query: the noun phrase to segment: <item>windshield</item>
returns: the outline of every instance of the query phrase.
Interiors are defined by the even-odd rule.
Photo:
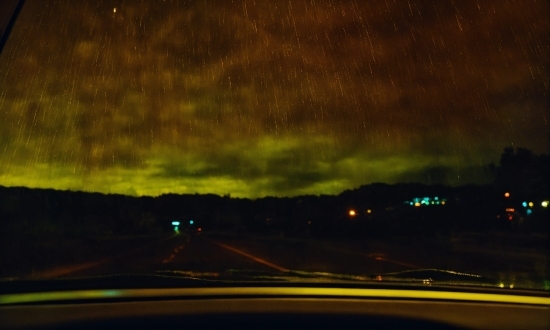
[[[0,55],[0,278],[14,281],[116,275],[156,274],[216,279],[299,278],[304,281],[387,281],[415,280],[528,289],[550,290],[550,264],[548,260],[549,146],[548,105],[549,25],[547,1],[320,1],[130,1],[50,1],[26,0],[16,18],[2,14],[2,32],[10,32]],[[18,8],[17,1],[8,1],[6,13]]]

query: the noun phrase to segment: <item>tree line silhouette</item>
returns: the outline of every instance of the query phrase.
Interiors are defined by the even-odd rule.
[[[151,234],[174,230],[170,222],[176,220],[182,223],[181,230],[189,227],[189,221],[193,220],[193,226],[200,226],[205,231],[222,231],[240,234],[255,234],[304,237],[380,237],[384,238],[410,236],[432,238],[458,231],[479,231],[502,230],[548,231],[548,212],[540,203],[549,197],[548,185],[549,177],[548,155],[537,155],[526,149],[505,148],[498,165],[489,165],[495,178],[492,184],[455,187],[414,183],[387,184],[374,183],[333,195],[285,197],[268,197],[256,199],[236,198],[211,194],[168,194],[155,197],[134,197],[122,195],[10,187],[0,187],[0,228],[3,238],[37,237],[96,237],[108,235]],[[416,205],[412,200],[425,197],[444,199],[446,204]],[[509,208],[518,209],[513,216],[522,218],[520,227],[501,215]],[[526,214],[521,205],[525,201],[533,202],[532,214]]]

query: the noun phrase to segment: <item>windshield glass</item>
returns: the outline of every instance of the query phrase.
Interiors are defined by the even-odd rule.
[[[0,278],[13,280],[44,279],[123,274],[170,274],[176,276],[243,279],[282,276],[313,280],[395,281],[412,279],[518,288],[550,290],[550,265],[548,258],[549,149],[548,102],[549,28],[548,1],[321,1],[130,1],[52,1],[26,0],[16,20],[3,14],[2,30],[11,33],[0,53]]]

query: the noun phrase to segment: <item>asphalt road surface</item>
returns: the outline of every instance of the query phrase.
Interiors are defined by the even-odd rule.
[[[417,240],[385,242],[364,240],[327,240],[245,236],[209,233],[198,235],[189,235],[182,232],[126,239],[116,238],[106,241],[85,242],[81,241],[51,243],[56,249],[31,250],[24,255],[22,251],[18,251],[3,262],[2,277],[42,279],[46,278],[94,276],[120,274],[149,274],[161,271],[174,271],[195,273],[220,273],[233,270],[264,271],[283,274],[289,270],[372,276],[387,273],[416,269],[437,268],[477,274],[505,282],[516,283],[534,280],[533,287],[549,282],[549,264],[547,254],[536,246],[521,250],[514,244],[487,245],[488,237],[464,237],[459,240],[452,238],[436,244]],[[9,269],[17,269],[16,273]]]
[[[277,273],[282,273],[293,270],[337,273],[342,274],[369,275],[418,268],[418,266],[402,260],[394,260],[386,253],[375,249],[355,251],[348,246],[342,247],[333,244],[329,245],[303,240],[264,238],[242,238],[230,236],[202,235],[188,235],[180,233],[151,243],[147,246],[126,251],[95,262],[56,268],[37,273],[37,277],[91,276],[112,274],[147,273],[166,270],[199,273],[216,273],[232,270],[240,270],[267,271]]]

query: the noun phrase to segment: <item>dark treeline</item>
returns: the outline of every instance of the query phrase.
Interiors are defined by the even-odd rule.
[[[410,183],[392,185],[376,183],[345,191],[338,195],[302,196],[287,198],[266,197],[254,200],[207,194],[182,195],[170,194],[157,197],[141,197],[14,187],[9,188],[0,186],[0,224],[3,237],[95,237],[107,235],[146,234],[173,231],[172,221],[181,221],[181,230],[199,226],[205,231],[224,231],[243,234],[247,233],[284,236],[309,237],[400,237],[411,235],[429,238],[461,231],[518,230],[525,231],[543,231],[548,229],[547,210],[541,203],[548,198],[548,155],[535,155],[524,149],[505,149],[499,164],[491,167],[495,176],[494,184],[487,185],[471,185],[456,187]],[[524,202],[533,202],[532,206],[523,207]]]

